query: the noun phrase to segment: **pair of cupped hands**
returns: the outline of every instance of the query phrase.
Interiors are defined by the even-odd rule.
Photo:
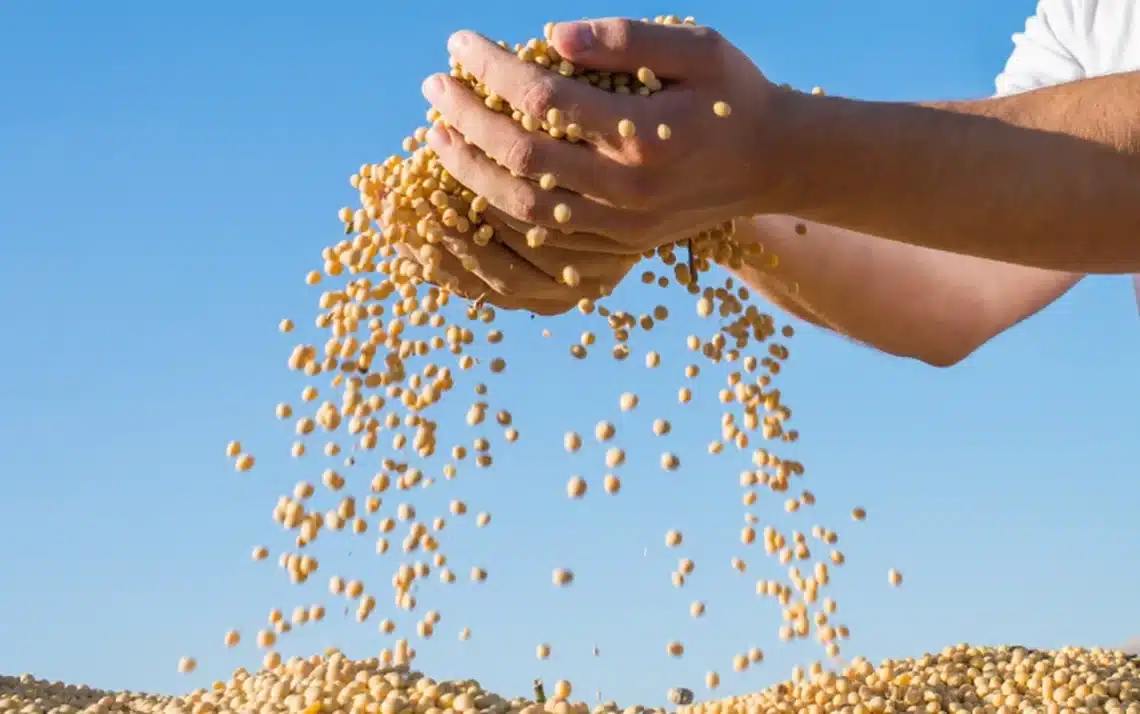
[[[558,140],[541,131],[529,131],[510,117],[487,108],[483,99],[449,74],[433,75],[423,82],[423,94],[446,121],[435,123],[426,140],[448,172],[490,204],[484,216],[495,230],[495,238],[483,247],[455,232],[444,237],[441,271],[450,276],[452,291],[503,307],[550,315],[568,311],[582,298],[595,298],[619,284],[644,252],[673,243],[737,217],[759,213],[767,173],[757,164],[764,151],[764,125],[771,97],[777,90],[744,54],[712,29],[685,24],[666,25],[622,19],[602,19],[556,24],[549,40],[563,59],[585,68],[635,74],[645,66],[668,83],[665,89],[647,96],[609,92],[526,61],[479,34],[462,30],[449,38],[448,49],[454,60],[512,107],[533,117],[546,117],[552,107],[561,111],[563,125],[578,124],[581,141]],[[535,225],[545,229],[546,239],[540,247],[528,247],[526,235]],[[556,177],[557,187],[545,190],[538,181],[547,173]],[[569,208],[569,220],[560,222],[553,216],[559,203]],[[732,109],[728,117],[714,113],[713,106],[722,101]],[[462,266],[457,254],[474,256],[471,272]],[[578,280],[563,279],[567,264],[578,270]],[[618,130],[623,119],[634,123],[634,134]],[[420,260],[413,250],[400,250],[406,258]]]

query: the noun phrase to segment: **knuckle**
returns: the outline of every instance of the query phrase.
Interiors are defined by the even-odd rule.
[[[521,221],[528,224],[536,224],[539,213],[539,206],[540,200],[536,192],[524,184],[512,189],[508,196],[504,209],[508,214]]]
[[[605,43],[609,49],[620,50],[628,49],[631,45],[631,40],[632,36],[635,31],[635,25],[633,20],[626,18],[620,18],[607,23],[603,30],[605,34]]]
[[[545,117],[548,110],[558,105],[558,101],[562,93],[560,89],[560,82],[556,81],[555,76],[539,78],[529,84],[520,101],[520,110],[535,117]]]
[[[525,176],[530,176],[539,172],[540,166],[540,142],[532,135],[525,133],[520,135],[513,140],[504,157],[504,167],[513,173]]]

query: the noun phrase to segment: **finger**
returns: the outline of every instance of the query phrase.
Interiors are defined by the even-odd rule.
[[[529,271],[518,273],[510,266],[517,264],[534,268],[556,281],[559,276],[544,269],[512,246],[504,238],[515,234],[503,222],[493,219],[484,212],[483,219],[493,231],[486,241],[477,241],[474,237],[452,231],[440,233],[437,245],[425,245],[420,247],[418,253],[421,261],[430,261],[439,253],[458,261],[463,273],[482,281],[496,281],[492,288],[502,294],[514,291],[509,280],[523,280],[524,292],[534,291],[536,286],[530,278],[535,278],[534,273]],[[464,207],[457,198],[451,197],[449,206],[458,212],[464,212]],[[539,281],[539,288],[545,290],[551,288],[547,282]],[[488,211],[498,210],[489,206]],[[526,246],[525,238],[521,245]]]
[[[492,219],[491,224],[496,230],[492,242],[483,247],[453,234],[445,235],[441,241],[450,257],[458,259],[463,269],[478,277],[498,295],[508,298],[517,298],[521,308],[537,301],[560,305],[569,300],[572,305],[582,296],[599,297],[606,282],[598,277],[612,272],[597,261],[588,262],[584,272],[581,258],[584,254],[555,249],[535,249],[528,246],[525,237]]]
[[[599,253],[611,255],[634,256],[641,256],[646,249],[633,240],[619,241],[608,237],[586,233],[555,230],[545,230],[542,246],[547,247],[554,247],[576,253]],[[526,236],[533,225],[519,220],[492,206],[484,214],[484,218],[495,226],[503,225],[518,235]],[[529,258],[530,252],[518,251]]]
[[[467,142],[473,144],[513,174],[537,180],[547,173],[556,178],[558,185],[580,193],[596,192],[605,195],[628,169],[594,150],[592,145],[555,139],[544,131],[529,131],[520,124],[504,114],[489,110],[476,94],[450,76],[438,74],[430,77],[423,84],[423,94],[441,114],[449,125],[457,129]]]
[[[458,259],[444,251],[438,251],[431,258],[424,252],[419,251],[404,243],[396,243],[393,248],[400,257],[420,267],[420,276],[426,281],[443,288],[460,297],[469,298],[483,292],[488,288],[478,278],[464,269]]]
[[[452,35],[448,43],[450,53],[464,70],[505,100],[514,108],[540,120],[548,119],[551,109],[559,109],[564,126],[573,123],[578,124],[588,141],[594,131],[610,131],[624,115],[629,98],[601,90],[579,80],[564,76],[532,62],[521,59],[513,53],[471,31],[461,31]]]
[[[494,232],[486,243],[476,242],[473,237],[449,231],[442,233],[440,242],[446,254],[458,260],[463,271],[474,276],[484,282],[499,294],[513,294],[520,285],[523,293],[533,293],[537,290],[541,295],[553,288],[550,282],[540,278],[538,274],[544,274],[552,280],[558,279],[555,275],[547,273],[503,241],[502,231],[509,234],[501,222],[488,221]],[[461,212],[462,206],[453,197],[450,203],[451,208]]]
[[[401,257],[421,265],[426,280],[438,285],[459,298],[475,301],[480,300],[488,302],[504,309],[517,310],[525,310],[542,315],[555,315],[563,313],[572,308],[575,303],[567,296],[561,296],[556,299],[539,299],[498,293],[476,275],[466,270],[459,259],[448,252],[442,252],[433,263],[426,262],[414,249],[404,244],[398,244],[395,249]]]
[[[530,247],[524,234],[511,229],[494,218],[488,217],[490,223],[496,227],[496,236],[513,251],[523,257],[540,270],[557,280],[564,281],[564,272],[567,266],[573,267],[578,273],[581,281],[579,290],[584,293],[592,293],[595,283],[599,285],[612,277],[615,272],[615,261],[620,261],[631,267],[636,258],[625,256],[620,257],[609,253],[589,252],[581,250],[571,250],[546,244],[539,247]]]
[[[660,24],[620,18],[606,18],[556,24],[553,29],[552,43],[557,51],[569,61],[585,65],[595,69],[633,73],[644,67],[651,69],[657,77],[681,81],[702,79],[719,76],[727,44],[714,29],[687,24]]]
[[[587,253],[598,253],[616,256],[641,256],[645,249],[635,244],[620,243],[604,236],[582,233],[561,233],[551,232],[548,237],[545,245],[562,249],[570,252]]]
[[[632,243],[618,241],[611,238],[586,233],[545,230],[542,247],[566,251],[568,255],[584,253],[597,253],[614,256],[640,256],[644,251]],[[534,253],[524,237],[533,226],[518,220],[491,206],[484,214],[484,218],[496,228],[496,235],[500,235],[514,250],[531,261]],[[508,238],[497,231],[500,225],[509,230]],[[520,238],[526,249],[515,247]]]
[[[696,237],[704,232],[718,228],[724,222],[719,219],[709,220],[706,212],[689,212],[676,213],[669,221],[659,226],[656,230],[618,240],[609,237],[577,232],[546,231],[543,247],[552,247],[574,252],[595,253],[635,258],[650,257],[655,247],[671,242],[684,242],[687,238]],[[492,207],[484,215],[484,219],[496,226],[501,223],[515,232],[525,234],[530,227]],[[532,252],[520,252],[529,259]]]
[[[469,145],[455,129],[436,124],[428,133],[427,140],[443,165],[458,181],[477,194],[485,197],[490,204],[525,224],[543,226],[560,230],[592,233],[616,238],[638,232],[646,219],[643,213],[618,209],[577,193],[558,187],[545,191],[535,182],[515,176],[492,161],[476,147]]]
[[[493,241],[482,247],[453,233],[444,234],[441,242],[448,252],[459,260],[463,267],[484,282],[497,294],[509,297],[517,295],[521,299],[533,299],[542,300],[558,298],[566,289],[551,277],[501,243]]]

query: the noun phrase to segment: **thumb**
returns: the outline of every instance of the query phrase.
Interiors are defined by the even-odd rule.
[[[714,29],[686,24],[660,24],[620,18],[607,18],[555,24],[551,36],[551,42],[559,53],[568,60],[591,69],[635,73],[642,67],[648,67],[660,78],[678,80],[693,79],[698,75],[716,71],[721,63],[725,41]]]

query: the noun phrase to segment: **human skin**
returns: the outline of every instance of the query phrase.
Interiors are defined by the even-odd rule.
[[[564,185],[588,184],[590,198],[568,190],[547,200],[577,199],[587,215],[567,227],[610,237],[611,249],[645,248],[670,239],[676,230],[735,215],[786,214],[924,247],[1055,270],[1085,273],[1140,273],[1140,75],[1140,71],[1085,80],[1005,97],[973,101],[924,103],[870,102],[807,94],[774,85],[738,50],[709,28],[658,26],[624,20],[597,20],[556,26],[553,43],[569,61],[635,71],[637,66],[665,66],[664,76],[681,76],[678,92],[685,102],[613,95],[537,69],[472,33],[456,33],[449,46],[456,58],[514,105],[537,117],[562,102],[573,102],[564,111],[596,124],[595,152],[582,152],[524,131],[474,141],[493,156],[523,161],[521,174],[554,172]],[[520,200],[526,187],[500,174],[480,178],[491,195],[500,189],[500,208],[522,221],[554,223],[533,200]],[[488,115],[457,90],[428,95],[467,138]],[[641,126],[673,125],[675,138],[665,143],[645,134],[611,145],[620,114],[634,115]],[[722,95],[736,107],[731,118],[717,121],[700,102]],[[657,217],[665,205],[696,214],[688,226]],[[583,27],[590,29],[591,45],[580,48]],[[677,126],[705,129],[684,134]]]
[[[788,128],[775,162],[787,171],[772,203],[777,211],[918,246],[1047,269],[1080,273],[1140,273],[1140,71],[1058,85],[1016,95],[975,101],[910,104],[866,102],[789,93],[784,96],[780,124]]]
[[[788,216],[769,215],[737,221],[737,239],[760,242],[768,253],[780,256],[778,267],[772,269],[763,258],[749,262],[733,272],[774,304],[804,320],[890,354],[912,358],[940,368],[957,364],[998,334],[1029,317],[1056,300],[1081,279],[1081,275],[1010,264],[912,246]]]
[[[495,230],[495,242],[481,247],[466,237],[449,230],[444,232],[438,248],[433,249],[437,262],[428,262],[432,281],[445,285],[453,294],[472,300],[487,300],[506,309],[524,309],[536,314],[550,316],[564,313],[573,308],[582,297],[596,298],[620,282],[633,266],[636,257],[607,255],[601,260],[582,260],[579,252],[553,247],[537,251],[528,251],[525,236],[495,217],[487,219]],[[563,266],[573,264],[578,267],[579,283],[573,287],[560,282]],[[397,245],[396,250],[403,258],[424,263],[424,255],[406,245]],[[519,254],[527,254],[527,259],[521,259]]]
[[[1130,73],[1068,84],[1004,98],[965,102],[881,103],[811,96],[775,87],[716,34],[702,29],[688,45],[674,27],[666,53],[655,29],[619,20],[588,21],[595,41],[588,50],[575,49],[577,22],[555,28],[554,43],[571,61],[632,71],[644,63],[733,69],[687,79],[686,88],[694,97],[731,96],[734,112],[717,130],[735,140],[722,147],[692,146],[672,156],[694,156],[736,182],[717,189],[731,199],[717,209],[747,214],[790,214],[814,221],[806,240],[790,240],[769,217],[745,221],[741,234],[776,246],[792,295],[752,265],[739,274],[800,316],[893,353],[918,357],[934,364],[952,363],[994,334],[1038,310],[1071,286],[1083,272],[1140,272],[1140,166],[1135,159],[1140,146],[1140,73]],[[637,252],[724,215],[694,211],[670,215],[666,224],[645,219],[665,204],[692,208],[704,197],[693,194],[693,167],[668,156],[654,157],[650,145],[610,147],[569,166],[557,154],[533,150],[506,136],[508,144],[478,148],[526,157],[532,170],[612,177],[599,192],[605,211],[589,205],[589,222],[564,240],[595,254]],[[534,113],[558,95],[548,87],[527,86],[510,68],[513,55],[495,56],[468,37],[454,46],[467,66],[479,68],[492,88]],[[483,175],[481,193],[500,193],[499,209],[523,223],[547,221],[531,200],[519,200],[520,182],[508,187],[501,176]],[[662,103],[660,114],[638,123],[694,124],[677,104]],[[920,324],[954,327],[932,331],[954,345],[913,344]],[[443,163],[465,183],[479,172],[476,162],[453,169],[444,151]],[[479,114],[469,112],[457,128],[471,140]],[[459,105],[433,100],[446,116]],[[645,199],[644,187],[652,186],[659,205]],[[675,176],[673,184],[648,177]]]
[[[784,216],[762,216],[737,220],[736,240],[761,243],[767,249],[762,260],[732,271],[772,303],[802,319],[888,353],[917,359],[935,366],[950,366],[960,361],[996,335],[1048,305],[1079,280],[1080,275],[1021,266],[920,248],[826,225],[812,224]],[[498,225],[503,244],[481,248],[465,243],[465,250],[480,257],[481,275],[466,274],[452,266],[449,273],[460,276],[460,294],[478,295],[503,307],[528,309],[547,315],[568,310],[580,296],[595,297],[556,283],[558,260],[570,261],[613,285],[621,280],[629,268],[615,255],[582,250],[579,241],[598,243],[599,236],[574,235],[565,248],[526,249],[519,232]],[[479,150],[463,141],[454,129],[448,130],[458,151],[459,165],[481,160]],[[780,257],[779,267],[773,271],[766,263],[772,253]],[[802,235],[794,229],[797,224],[807,228]],[[490,282],[479,287],[480,275]],[[540,265],[535,271],[528,261]]]

